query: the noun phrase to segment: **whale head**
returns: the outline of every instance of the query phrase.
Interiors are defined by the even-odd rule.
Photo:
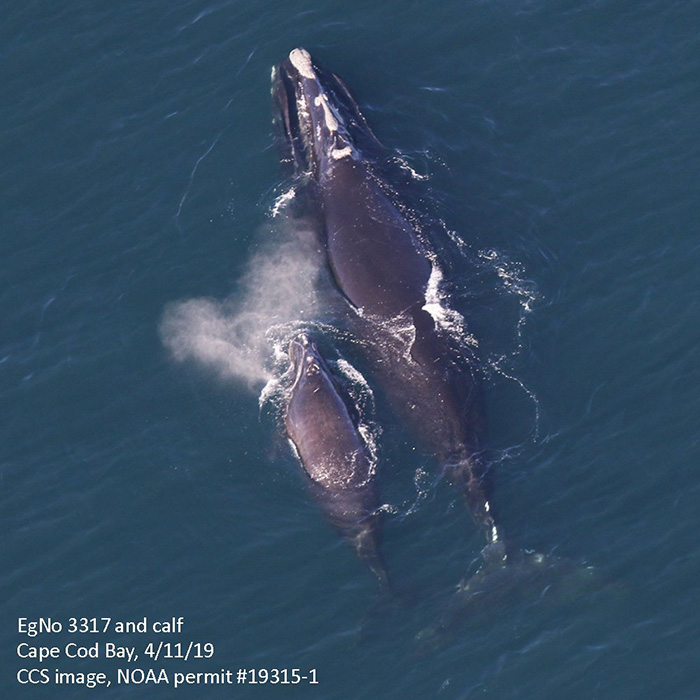
[[[314,341],[305,333],[301,333],[290,342],[288,353],[294,377],[294,387],[303,379],[307,379],[326,371],[325,363]]]
[[[378,143],[369,129],[354,100],[341,80],[314,61],[306,49],[296,48],[289,55],[272,73],[272,92],[275,105],[275,120],[281,135],[285,160],[291,161],[297,174],[308,174],[317,178],[337,161],[347,158],[359,158],[358,152],[364,141]]]

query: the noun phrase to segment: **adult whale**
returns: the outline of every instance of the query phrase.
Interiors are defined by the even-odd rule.
[[[379,551],[380,527],[378,509],[380,505],[375,482],[375,465],[366,444],[359,431],[354,408],[347,394],[334,377],[316,345],[307,334],[301,334],[290,343],[288,352],[294,378],[286,408],[285,419],[286,432],[309,479],[311,491],[325,512],[328,519],[350,542],[359,556],[370,568],[379,580],[383,588],[388,588],[388,576]]]
[[[441,321],[451,311],[437,293],[440,270],[425,242],[393,199],[374,160],[382,150],[342,81],[316,63],[304,49],[294,49],[283,63],[273,71],[273,94],[277,107],[277,120],[285,137],[288,159],[293,162],[298,176],[308,185],[310,196],[319,213],[328,263],[336,283],[349,305],[352,328],[361,335],[376,373],[398,410],[403,413],[443,464],[448,478],[464,492],[471,513],[486,537],[485,558],[504,563],[508,554],[491,505],[489,477],[482,457],[484,425],[481,395],[474,358],[464,346],[460,347]]]
[[[295,49],[273,73],[273,92],[278,108],[278,120],[286,139],[287,153],[318,212],[324,246],[335,283],[348,303],[348,322],[361,337],[376,374],[397,406],[442,462],[447,477],[464,492],[470,511],[486,537],[483,568],[463,580],[436,624],[418,635],[423,647],[441,646],[464,617],[473,618],[502,601],[548,594],[554,597],[581,593],[598,584],[596,571],[570,561],[508,546],[491,504],[489,476],[483,456],[484,424],[476,358],[445,321],[456,316],[444,295],[438,293],[441,274],[434,254],[394,199],[378,164],[383,152],[342,80],[317,64],[304,49]]]

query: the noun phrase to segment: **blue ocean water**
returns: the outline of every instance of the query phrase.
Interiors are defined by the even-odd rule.
[[[471,2],[463,3],[217,2],[41,3],[32,0],[7,6],[0,29],[2,245],[0,381],[4,411],[0,473],[2,540],[0,683],[3,698],[84,697],[561,698],[697,698],[698,616],[698,416],[700,412],[697,187],[700,174],[697,2]],[[394,606],[381,601],[375,583],[313,505],[269,409],[258,410],[261,385],[240,379],[240,356],[215,351],[216,371],[176,359],[162,337],[162,321],[173,304],[202,299],[217,323],[226,304],[255,311],[275,282],[255,275],[279,244],[270,210],[285,188],[271,129],[270,68],[296,46],[304,46],[347,82],[378,137],[421,176],[425,205],[462,248],[447,264],[457,304],[493,368],[486,388],[490,436],[498,459],[495,498],[507,530],[521,546],[589,563],[609,583],[558,606],[505,604],[474,624],[465,624],[445,648],[418,657],[413,637],[434,620],[455,585],[477,561],[482,542],[457,494],[437,478],[433,464],[381,402],[380,487],[388,504],[383,550],[404,593]],[[233,669],[317,669],[317,686],[116,684],[117,659],[54,660],[39,665],[17,656],[19,643],[64,647],[75,635],[20,635],[17,618],[50,617],[65,624],[70,617],[164,620],[185,617],[182,634],[87,634],[78,641],[134,645],[142,656],[133,667],[195,673]],[[16,671],[29,667],[110,673],[110,688],[20,684]],[[148,642],[214,644],[212,658],[153,660],[143,655]]]

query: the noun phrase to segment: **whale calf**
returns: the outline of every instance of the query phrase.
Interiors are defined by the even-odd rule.
[[[284,420],[287,435],[302,466],[309,478],[310,489],[329,520],[351,544],[361,559],[368,565],[383,587],[388,587],[388,576],[379,551],[380,525],[378,509],[380,505],[375,482],[375,463],[358,428],[357,417],[349,396],[334,377],[313,340],[306,334],[301,334],[290,343],[289,354],[294,379],[287,404]]]

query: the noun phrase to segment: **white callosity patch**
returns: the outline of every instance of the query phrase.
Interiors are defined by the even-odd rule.
[[[331,149],[331,157],[335,160],[339,160],[343,158],[349,157],[353,157],[353,150],[351,146],[347,146],[341,149]]]
[[[311,79],[316,79],[316,74],[314,70],[310,54],[306,50],[299,48],[290,51],[289,59],[292,64],[304,78]]]
[[[339,127],[339,123],[329,103],[328,96],[322,91],[314,100],[315,107],[322,107],[324,114],[324,119],[326,127],[330,133],[334,133],[338,131]]]

